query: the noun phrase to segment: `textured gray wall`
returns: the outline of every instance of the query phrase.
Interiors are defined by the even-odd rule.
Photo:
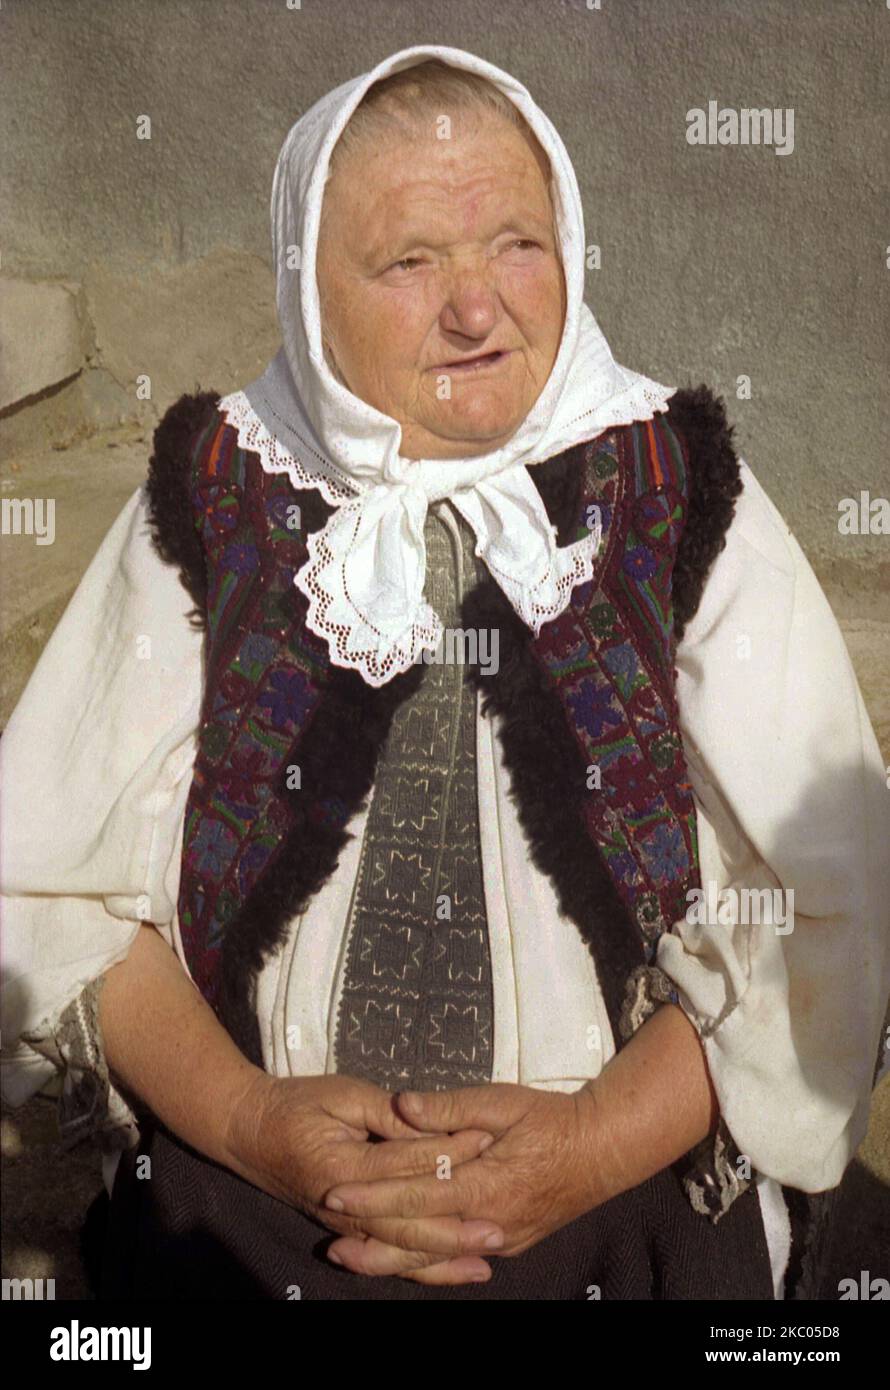
[[[102,270],[141,278],[150,304],[151,276],[225,248],[269,262],[267,212],[273,163],[286,128],[320,94],[402,46],[436,41],[470,49],[517,74],[550,115],[570,148],[585,200],[589,240],[602,246],[602,269],[589,272],[588,296],[619,361],[675,384],[705,380],[726,395],[743,452],[817,564],[878,562],[888,555],[885,537],[838,535],[838,499],[863,490],[889,495],[886,319],[888,218],[879,92],[886,77],[890,13],[880,0],[602,0],[598,11],[581,0],[453,0],[432,4],[391,0],[304,0],[298,10],[281,0],[3,0],[0,22],[6,127],[0,240],[3,275],[80,282]],[[795,109],[795,148],[785,157],[766,147],[689,147],[685,112],[712,98],[727,106]],[[152,116],[152,140],[136,140],[136,117]],[[752,400],[736,400],[736,380],[750,375]],[[252,312],[251,291],[233,299],[235,314]],[[183,368],[181,390],[194,387],[197,365]],[[129,336],[137,344],[145,326],[141,312]],[[253,371],[257,351],[243,355],[243,371]]]

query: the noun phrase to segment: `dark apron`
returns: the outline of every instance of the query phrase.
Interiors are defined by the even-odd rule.
[[[433,1288],[393,1276],[363,1277],[333,1266],[323,1253],[335,1235],[311,1219],[195,1153],[160,1127],[121,1158],[114,1186],[99,1297],[139,1299],[499,1300],[774,1299],[773,1282],[759,1202],[753,1187],[740,1196],[716,1225],[693,1210],[672,1168],[578,1218],[516,1258],[491,1257],[492,1277],[488,1283]],[[151,1160],[151,1178],[136,1177],[137,1158],[147,1153]]]

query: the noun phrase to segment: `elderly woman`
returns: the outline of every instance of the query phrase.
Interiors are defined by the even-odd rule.
[[[882,763],[837,627],[801,551],[733,445],[722,407],[706,389],[678,392],[617,366],[584,300],[585,242],[579,190],[562,140],[521,84],[468,52],[418,46],[326,95],[291,129],[278,162],[271,206],[282,350],[259,380],[235,394],[183,397],[159,426],[148,478],[111,529],[43,656],[5,737],[8,1098],[20,1101],[61,1070],[63,1131],[103,1136],[113,1190],[103,1292],[133,1297],[670,1299],[811,1296],[817,1288],[820,1216],[865,1129],[887,981],[887,868],[877,857],[887,813]]]

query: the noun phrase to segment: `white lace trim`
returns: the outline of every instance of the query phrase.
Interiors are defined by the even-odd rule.
[[[297,573],[294,583],[308,600],[307,624],[314,633],[326,641],[333,664],[344,668],[357,670],[369,686],[380,687],[418,661],[423,650],[436,651],[442,637],[444,627],[433,609],[423,600],[418,607],[414,621],[408,623],[396,636],[382,631],[350,595],[344,572],[345,567],[329,544],[326,528],[308,536],[309,562]]]
[[[356,491],[344,482],[338,482],[328,473],[304,463],[283,447],[258,416],[243,391],[237,391],[221,399],[218,408],[225,416],[228,423],[237,429],[239,447],[258,454],[264,471],[270,474],[287,473],[294,487],[299,490],[318,489],[327,503],[338,506],[355,498]]]
[[[577,586],[590,581],[594,574],[594,563],[600,549],[602,540],[602,523],[598,520],[588,536],[568,547],[554,550],[547,573],[541,581],[531,586],[519,583],[508,573],[502,570],[489,558],[487,566],[519,615],[537,638],[542,627],[562,613],[568,605],[573,590]]]
[[[371,620],[369,602],[351,594],[347,574],[351,552],[369,497],[360,496],[319,468],[305,463],[286,450],[261,421],[242,390],[221,399],[218,408],[237,431],[239,447],[257,454],[265,473],[287,473],[295,489],[318,489],[326,501],[337,509],[322,530],[307,536],[308,560],[293,581],[308,602],[307,626],[327,644],[331,660],[337,666],[358,671],[369,686],[380,687],[421,659],[423,651],[436,651],[444,633],[440,618],[418,592],[413,604],[408,594],[388,629]],[[599,519],[586,538],[560,549],[552,536],[545,575],[531,585],[498,563],[497,547],[477,544],[477,552],[523,622],[538,636],[543,626],[564,611],[576,586],[591,581],[602,538]],[[612,402],[607,428],[649,418],[666,407],[673,390],[639,378],[630,385],[616,409]],[[576,417],[578,422],[589,416],[594,430],[597,408]],[[459,511],[465,513],[458,494],[453,499]],[[481,541],[471,515],[464,515]]]

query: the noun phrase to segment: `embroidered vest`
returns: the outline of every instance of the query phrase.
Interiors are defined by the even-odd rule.
[[[463,627],[499,630],[498,674],[475,673],[486,711],[497,712],[506,763],[533,859],[555,884],[562,911],[576,924],[594,956],[618,1047],[669,990],[653,963],[659,936],[685,914],[688,890],[699,887],[695,810],[679,730],[674,671],[675,644],[697,607],[708,570],[724,541],[741,483],[722,404],[705,387],[676,393],[665,415],[610,430],[530,470],[563,546],[583,536],[597,508],[604,536],[592,581],[575,589],[569,607],[534,638],[490,577],[470,592],[463,606]],[[193,618],[206,632],[204,696],[197,752],[185,818],[178,914],[185,953],[194,979],[247,1056],[262,1064],[254,1004],[257,973],[285,938],[287,927],[335,869],[350,820],[373,786],[376,759],[397,705],[425,674],[421,664],[376,690],[329,661],[327,646],[305,626],[306,602],[292,581],[307,557],[306,536],[323,526],[332,509],[316,491],[295,491],[286,474],[268,475],[216,409],[218,396],[182,397],[158,426],[147,486],[154,541],[162,557],[176,565],[195,603]]]

